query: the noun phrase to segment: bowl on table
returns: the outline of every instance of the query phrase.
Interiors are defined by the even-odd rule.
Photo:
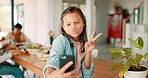
[[[46,50],[50,51],[51,47],[52,46],[42,46],[41,48],[42,50]]]
[[[37,52],[36,54],[38,57],[42,57],[44,54],[45,56],[45,54],[41,52]]]
[[[48,50],[41,50],[40,52],[36,52],[36,54],[38,57],[42,57],[42,56],[47,54]]]
[[[42,50],[40,49],[25,49],[31,54],[35,54],[40,52]]]

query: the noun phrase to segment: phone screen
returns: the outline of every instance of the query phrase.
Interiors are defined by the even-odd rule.
[[[61,55],[60,58],[60,68],[61,68],[68,63],[68,62],[73,61],[72,67],[71,65],[65,72],[66,73],[71,71],[74,70],[75,66],[74,59],[74,55]]]

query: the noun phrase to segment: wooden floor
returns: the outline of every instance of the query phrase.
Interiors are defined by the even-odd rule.
[[[98,59],[94,59],[94,73],[92,78],[119,78],[118,75],[119,70],[114,71],[110,71],[111,67],[116,63],[113,62],[101,59],[100,59],[96,58]]]

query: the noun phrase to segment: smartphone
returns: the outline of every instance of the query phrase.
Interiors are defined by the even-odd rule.
[[[71,71],[74,70],[75,66],[74,57],[74,55],[61,55],[60,58],[60,68],[61,68],[69,62],[72,61],[73,62],[72,66],[71,66],[64,72],[66,73]]]

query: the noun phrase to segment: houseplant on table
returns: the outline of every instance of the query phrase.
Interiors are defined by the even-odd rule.
[[[146,78],[147,72],[147,68],[143,65],[147,63],[148,54],[147,52],[145,53],[142,52],[142,50],[144,46],[144,42],[142,38],[140,37],[139,37],[135,40],[134,40],[130,38],[128,38],[129,41],[132,46],[134,47],[132,48],[125,48],[121,49],[117,48],[111,48],[107,49],[111,52],[111,59],[120,59],[120,62],[115,64],[111,69],[112,71],[115,70],[121,66],[121,70],[119,72],[119,77],[123,78],[122,77],[124,76],[124,78]],[[133,49],[134,48],[140,49],[138,50],[141,52],[133,52]],[[131,74],[128,73],[132,73],[130,72],[135,73],[135,75]],[[141,73],[145,74],[143,75],[145,76],[141,76]],[[140,76],[139,74],[140,72]]]

